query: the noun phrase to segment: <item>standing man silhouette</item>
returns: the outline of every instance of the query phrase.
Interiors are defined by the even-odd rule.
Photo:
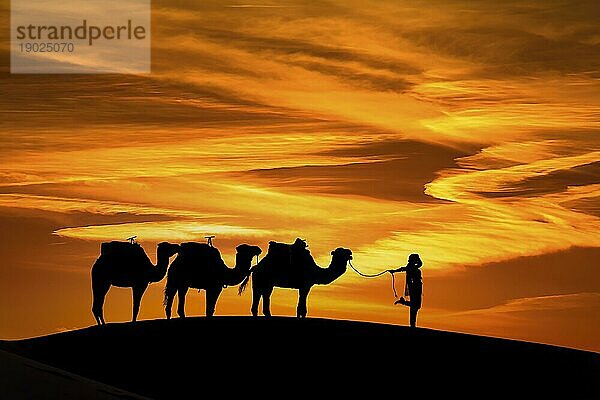
[[[396,272],[406,272],[405,296],[409,297],[409,301],[402,297],[393,304],[401,304],[410,307],[410,325],[412,328],[416,327],[417,314],[422,304],[422,295],[423,289],[422,276],[420,268],[423,264],[418,254],[414,253],[409,255],[407,265],[394,270],[387,270],[392,274]]]

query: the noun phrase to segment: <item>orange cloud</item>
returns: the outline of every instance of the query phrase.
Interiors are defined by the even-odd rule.
[[[459,271],[491,262],[545,254],[580,246],[600,247],[598,200],[600,194],[597,167],[600,160],[598,24],[588,4],[568,8],[552,2],[503,3],[484,1],[474,3],[422,2],[286,2],[284,7],[229,7],[221,3],[162,0],[153,3],[153,73],[147,76],[119,75],[27,76],[0,74],[0,147],[0,207],[23,220],[23,228],[8,216],[3,223],[21,239],[5,249],[19,268],[0,280],[17,279],[16,287],[26,287],[32,276],[22,271],[41,263],[49,275],[48,260],[78,271],[96,255],[97,242],[138,234],[142,240],[203,240],[204,234],[217,233],[230,258],[235,242],[252,241],[264,247],[268,240],[292,241],[297,236],[306,238],[319,263],[328,264],[330,250],[340,245],[353,249],[356,265],[368,273],[404,263],[408,253],[420,252],[429,278],[456,275]],[[571,322],[556,309],[543,309],[541,303],[568,305],[571,298],[553,298],[555,287],[546,283],[538,298],[485,309],[490,318],[479,322],[473,313],[451,315],[446,309],[424,309],[424,321],[435,326],[534,339],[545,335],[532,328],[520,329],[513,316],[534,305],[552,321]],[[399,323],[401,313],[392,314],[378,290],[362,294],[363,280],[348,272],[331,287],[317,289],[311,314]],[[78,303],[89,282],[70,277],[64,289],[67,304]],[[87,307],[62,313],[55,327],[82,324],[89,318]],[[225,296],[223,312],[246,312],[245,300]],[[147,317],[161,316],[158,286],[145,312]],[[292,311],[296,293],[282,291],[279,311]],[[35,310],[47,309],[40,296],[51,296],[52,286],[39,285]],[[9,320],[19,293],[15,290],[0,310]],[[582,345],[575,332],[559,341],[595,348],[589,341]],[[129,308],[118,301],[111,310],[124,319]],[[56,254],[47,251],[51,239],[65,243]],[[34,245],[27,238],[25,225],[37,234]],[[495,324],[498,314],[511,320],[511,324]],[[580,319],[594,317],[579,306]],[[583,299],[596,304],[592,293]]]

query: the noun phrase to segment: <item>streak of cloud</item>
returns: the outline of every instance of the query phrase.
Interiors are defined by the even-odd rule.
[[[60,273],[48,260],[53,260],[63,270],[82,270],[79,259],[92,260],[99,242],[138,233],[150,240],[199,240],[212,231],[231,255],[236,242],[252,241],[264,247],[269,239],[290,242],[297,236],[306,238],[319,264],[328,265],[330,250],[341,245],[353,249],[356,264],[369,273],[402,263],[410,252],[422,253],[425,278],[440,279],[496,263],[506,263],[585,247],[600,248],[598,230],[600,226],[598,166],[600,159],[600,37],[597,2],[531,1],[347,1],[224,3],[220,1],[160,0],[153,3],[153,73],[147,76],[111,75],[9,76],[7,47],[0,47],[0,148],[0,206],[23,219],[23,227],[9,217],[3,221],[17,237],[6,249],[21,270],[11,269],[23,288],[32,280],[31,265],[47,274]],[[543,318],[554,326],[574,322],[563,312],[573,299],[595,304],[594,287],[581,287],[582,297],[572,298],[548,281],[521,283],[535,289],[492,301],[478,290],[476,300],[484,304],[481,321],[451,292],[452,311],[435,304],[426,322],[435,326],[532,339],[549,336],[524,323]],[[359,277],[347,273],[331,287],[317,289],[313,314],[399,323],[378,293],[362,294]],[[225,297],[223,312],[243,312],[235,297]],[[282,312],[291,310],[296,295],[284,290]],[[73,310],[69,326],[85,320],[86,310]],[[597,348],[589,339],[578,341],[576,331],[570,335],[573,345]],[[31,229],[39,254],[24,245]],[[82,283],[69,276],[72,293],[81,294]],[[593,315],[579,306],[577,324]],[[500,284],[509,293],[512,283],[508,278]],[[47,250],[59,247],[66,254],[53,255]],[[559,343],[569,343],[569,338],[556,334]],[[20,293],[4,287],[15,299]],[[151,306],[147,315],[161,315]],[[493,322],[500,315],[508,318],[500,323]],[[53,239],[67,244],[49,246]],[[36,290],[49,295],[41,283]]]

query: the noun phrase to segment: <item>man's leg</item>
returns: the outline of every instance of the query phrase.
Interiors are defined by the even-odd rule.
[[[393,303],[396,305],[401,304],[406,306],[410,306],[410,301],[408,301],[403,297],[402,297]]]
[[[419,308],[415,307],[410,307],[410,326],[413,328],[417,327],[416,326],[417,312],[418,314]]]

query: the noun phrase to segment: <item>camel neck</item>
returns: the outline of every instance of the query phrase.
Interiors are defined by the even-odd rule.
[[[248,255],[243,255],[238,253],[237,255],[236,253],[235,264],[234,269],[242,269],[247,270],[250,268],[251,262],[251,258],[249,259]]]
[[[316,278],[316,284],[329,284],[342,275],[346,270],[346,262],[340,260],[332,259],[331,263],[330,263],[328,268],[321,268]]]
[[[159,253],[157,256],[157,262],[156,266],[153,266],[151,276],[151,282],[157,282],[163,279],[166,274],[167,269],[169,262],[169,258],[167,255]]]
[[[236,256],[236,263],[233,269],[227,269],[224,278],[224,284],[231,286],[240,284],[247,275],[251,265],[251,257],[249,260],[247,255],[240,255],[239,252]]]

